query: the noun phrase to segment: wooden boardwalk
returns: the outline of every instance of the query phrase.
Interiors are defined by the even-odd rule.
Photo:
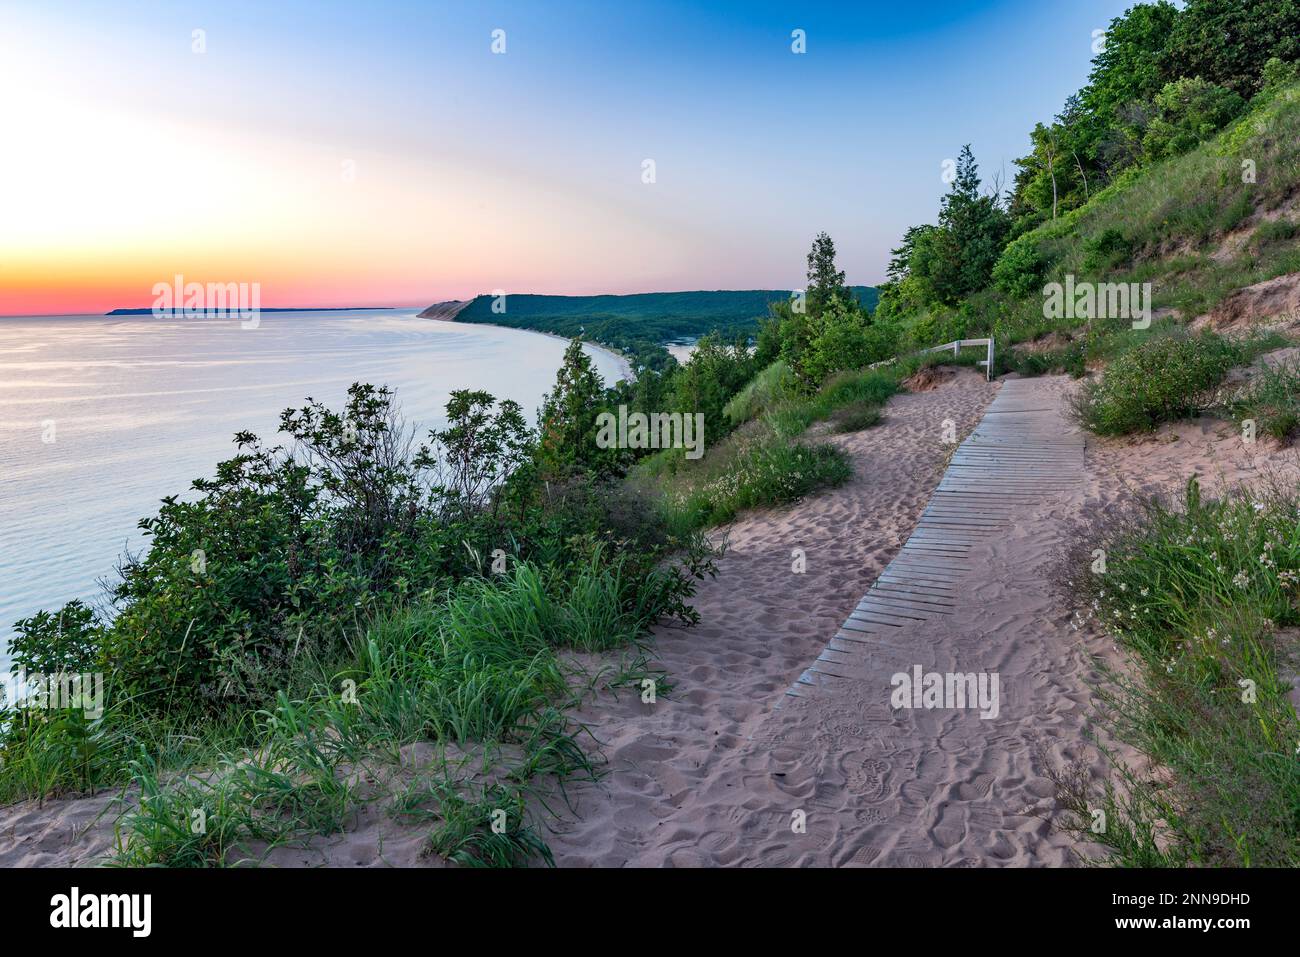
[[[1083,435],[1064,420],[1053,402],[1041,397],[1032,380],[1005,380],[974,432],[960,445],[907,543],[884,570],[823,652],[787,691],[788,696],[807,697],[820,689],[863,678],[862,659],[873,648],[886,648],[910,623],[958,613],[964,602],[965,579],[974,571],[971,548],[1010,527],[1019,515],[1051,494],[1074,487],[1083,477]]]

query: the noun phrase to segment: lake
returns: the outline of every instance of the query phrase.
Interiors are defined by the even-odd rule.
[[[243,329],[237,320],[89,316],[0,318],[0,671],[8,666],[4,649],[16,620],[77,598],[98,602],[103,594],[96,581],[111,572],[124,549],[139,551],[146,541],[135,523],[155,513],[162,496],[187,492],[193,478],[212,475],[216,462],[234,455],[233,433],[246,429],[275,444],[280,412],[310,396],[340,409],[348,386],[356,380],[393,386],[405,417],[423,433],[444,423],[443,408],[452,389],[480,389],[521,403],[531,423],[545,391],[551,388],[565,348],[564,340],[520,330],[418,319],[413,311],[263,312],[257,328]],[[609,352],[587,347],[607,385],[625,374],[621,359]]]

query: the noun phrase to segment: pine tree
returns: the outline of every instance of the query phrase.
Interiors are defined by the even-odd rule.
[[[583,350],[581,338],[573,338],[567,346],[554,389],[545,395],[539,415],[540,440],[539,459],[544,474],[555,476],[576,470],[600,473],[617,457],[617,451],[601,449],[597,444],[596,417],[605,405],[605,387],[599,374],[594,368],[590,356]]]
[[[924,236],[931,258],[927,279],[938,301],[951,305],[988,284],[994,265],[1005,243],[1009,227],[1008,217],[997,196],[981,195],[978,168],[968,144],[961,151],[956,167],[956,175],[948,194],[942,199],[938,230]]]
[[[815,317],[820,315],[836,295],[848,301],[853,298],[845,285],[845,272],[837,270],[835,261],[836,253],[834,242],[827,233],[821,232],[816,237],[807,258],[807,276],[806,305],[808,315]]]

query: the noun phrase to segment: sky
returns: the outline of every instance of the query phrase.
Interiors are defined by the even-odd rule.
[[[1034,122],[1049,119],[1086,79],[1094,38],[1132,0],[966,0],[962,2],[550,2],[99,2],[3,0],[0,11],[0,315],[75,313],[150,306],[158,282],[258,283],[262,306],[419,306],[491,292],[573,294],[800,287],[812,237],[829,231],[851,284],[876,284],[906,227],[936,218],[944,163],[969,142],[985,176],[1010,183]],[[806,53],[793,52],[795,30],[804,31]]]

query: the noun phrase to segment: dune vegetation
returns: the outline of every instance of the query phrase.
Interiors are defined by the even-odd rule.
[[[1296,680],[1294,635],[1300,620],[1296,599],[1300,578],[1300,501],[1294,488],[1232,492],[1215,501],[1204,499],[1193,477],[1182,500],[1136,503],[1121,513],[1097,520],[1079,542],[1066,587],[1081,608],[1079,621],[1097,620],[1129,653],[1134,669],[1107,676],[1097,720],[1114,739],[1128,742],[1153,761],[1155,771],[1141,771],[1120,760],[1099,793],[1082,767],[1063,768],[1058,777],[1059,792],[1081,837],[1110,846],[1117,862],[1129,866],[1300,866],[1300,723],[1289,695]],[[1096,547],[1105,551],[1106,574],[1077,573],[1093,562]]]
[[[852,462],[835,436],[875,426],[907,377],[928,364],[979,359],[917,354],[941,342],[993,336],[999,345],[994,374],[1067,372],[1081,380],[1073,405],[1081,424],[1100,436],[1133,435],[1212,409],[1285,441],[1300,425],[1295,365],[1273,366],[1238,386],[1229,374],[1288,341],[1276,332],[1205,328],[1243,287],[1300,272],[1300,52],[1294,3],[1139,3],[1112,24],[1086,87],[1033,132],[1012,184],[984,184],[970,149],[960,151],[935,224],[914,225],[900,241],[878,300],[845,282],[831,237],[818,234],[808,255],[806,289],[745,310],[737,322],[717,322],[718,294],[580,305],[560,297],[512,297],[505,316],[476,301],[458,317],[588,337],[628,352],[640,368],[633,381],[602,383],[575,337],[533,426],[516,404],[471,390],[452,394],[445,428],[417,437],[388,389],[358,382],[337,411],[312,401],[281,416],[282,445],[239,434],[236,455],[141,522],[151,547],[121,562],[102,614],[78,602],[21,620],[11,650],[16,666],[35,673],[103,672],[107,710],[93,719],[74,707],[0,712],[0,803],[117,788],[123,795],[118,864],[218,865],[257,860],[267,849],[343,828],[360,807],[382,799],[393,814],[428,826],[428,852],[463,865],[516,865],[550,860],[540,816],[574,778],[599,774],[592,744],[567,710],[588,695],[671,691],[671,677],[651,669],[645,643],[656,622],[693,623],[695,586],[716,569],[707,530],[755,508],[784,507],[851,478]],[[1065,573],[1070,596],[1129,653],[1131,669],[1107,682],[1099,715],[1156,770],[1140,773],[1118,762],[1100,793],[1075,768],[1060,771],[1061,799],[1119,864],[1297,864],[1300,730],[1285,675],[1300,615],[1300,524],[1294,491],[1204,500],[1194,482],[1180,503],[1152,503],[1089,533],[1109,554],[1104,578]],[[699,416],[705,451],[602,444],[597,421],[616,412]],[[1044,289],[1063,284],[1151,284],[1150,316],[1050,314]],[[662,341],[680,335],[701,336],[688,363],[668,359]],[[412,745],[430,746],[437,757],[414,775],[404,759]],[[1089,828],[1096,807],[1106,810],[1106,830]]]

